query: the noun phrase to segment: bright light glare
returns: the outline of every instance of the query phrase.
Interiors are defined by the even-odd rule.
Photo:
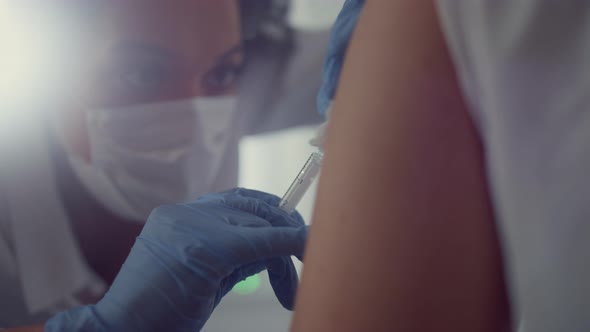
[[[4,4],[0,10],[0,47],[2,51],[0,55],[0,100],[5,99],[19,98],[33,93],[36,88],[46,78],[50,63],[49,59],[55,52],[52,45],[53,33],[39,17],[36,12],[15,6]]]

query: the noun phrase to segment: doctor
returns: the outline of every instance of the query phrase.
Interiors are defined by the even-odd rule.
[[[300,33],[289,28],[285,21],[285,1],[185,0],[170,2],[151,0],[127,0],[84,4],[69,4],[67,12],[80,21],[77,33],[86,37],[84,47],[72,48],[71,72],[75,74],[64,89],[72,93],[59,102],[60,108],[45,113],[46,117],[30,125],[25,148],[12,152],[0,171],[0,327],[12,327],[43,323],[57,312],[82,304],[97,303],[114,280],[152,209],[161,204],[194,200],[203,193],[223,190],[236,186],[239,139],[247,135],[320,121],[313,104],[319,83],[326,36]],[[249,226],[291,226],[298,232],[289,248],[277,252],[261,250],[224,268],[233,269],[246,262],[259,264],[238,276],[256,273],[266,266],[265,258],[299,253],[301,219],[285,216],[276,211],[258,216],[251,208],[269,200],[268,196],[244,198],[242,193],[229,192],[191,209],[205,215],[217,208],[242,211],[255,220],[239,217]],[[285,261],[276,269],[291,279],[292,266]],[[212,228],[199,225],[200,236],[207,237]],[[231,285],[219,274],[213,285]],[[219,251],[237,249],[220,243]],[[226,291],[212,288],[219,297]],[[268,241],[274,241],[277,234],[272,232]]]

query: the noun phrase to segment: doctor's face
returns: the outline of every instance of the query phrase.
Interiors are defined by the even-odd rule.
[[[217,95],[230,93],[233,84],[232,74],[241,60],[238,51],[225,58],[222,57],[240,44],[240,34],[238,9],[236,0],[124,0],[112,2],[110,11],[103,24],[97,32],[95,49],[91,57],[86,88],[82,95],[87,103],[100,106],[123,105],[182,98],[198,95]]]
[[[214,96],[231,94],[234,89],[236,75],[243,59],[238,46],[240,42],[240,24],[237,0],[110,0],[97,22],[88,45],[81,53],[85,60],[73,94],[73,104],[66,112],[65,135],[73,150],[83,155],[87,153],[84,118],[82,110],[90,108],[116,107],[200,96]]]

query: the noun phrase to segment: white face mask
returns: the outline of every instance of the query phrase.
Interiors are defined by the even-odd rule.
[[[144,222],[152,209],[163,204],[183,202],[210,191],[225,152],[230,142],[231,130],[236,112],[236,97],[198,97],[193,99],[110,109],[86,110],[91,156],[90,164],[74,156],[70,157],[73,168],[87,189],[106,207],[120,216]]]

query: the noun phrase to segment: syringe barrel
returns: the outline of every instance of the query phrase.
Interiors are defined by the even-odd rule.
[[[313,152],[302,169],[298,174],[281,200],[279,207],[288,213],[292,213],[303,197],[317,176],[319,174],[323,157],[323,152]]]

